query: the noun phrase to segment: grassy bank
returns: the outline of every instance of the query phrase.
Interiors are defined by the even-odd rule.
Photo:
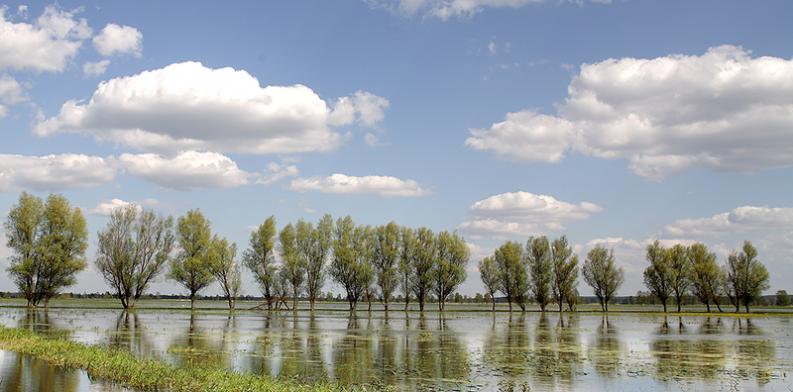
[[[176,368],[166,363],[154,360],[140,359],[125,351],[98,346],[86,345],[60,338],[47,338],[27,330],[0,327],[0,349],[33,356],[56,366],[85,369],[91,376],[140,390],[166,390],[174,392],[223,391],[343,391],[351,389],[332,384],[303,385],[250,374],[241,374],[222,369],[192,368]]]

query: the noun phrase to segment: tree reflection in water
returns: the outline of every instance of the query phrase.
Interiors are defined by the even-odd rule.
[[[696,338],[688,336],[689,332],[681,317],[677,317],[677,327],[672,327],[665,316],[663,321],[651,343],[651,351],[656,361],[656,377],[664,381],[681,378],[703,380],[714,380],[724,368],[727,357],[725,341],[715,336],[711,337]],[[721,323],[718,319],[714,324],[708,316],[698,328],[708,334],[713,334]]]
[[[609,320],[608,316],[604,315],[601,320],[600,325],[597,327],[593,346],[588,349],[590,350],[589,357],[597,373],[602,375],[611,376],[615,375],[620,365],[620,361],[622,354],[622,344],[619,338],[617,329]]]

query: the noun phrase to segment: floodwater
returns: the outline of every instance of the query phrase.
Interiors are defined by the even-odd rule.
[[[7,392],[48,391],[77,392],[124,392],[129,390],[98,380],[92,380],[85,371],[60,368],[34,358],[0,350],[0,391]]]
[[[80,342],[126,348],[139,356],[156,358],[178,365],[219,366],[235,370],[309,382],[325,380],[355,385],[390,386],[406,390],[422,389],[474,391],[479,390],[631,391],[730,390],[793,391],[793,340],[790,316],[739,317],[663,316],[622,313],[603,317],[598,314],[505,314],[450,312],[443,316],[436,313],[419,314],[391,311],[388,317],[381,313],[359,312],[354,318],[343,312],[279,312],[265,313],[239,312],[233,317],[221,312],[188,312],[176,310],[150,310],[127,313],[118,310],[52,309],[48,313],[6,308],[0,310],[0,325],[33,329],[41,333],[64,335]],[[3,390],[40,390],[19,385],[48,377],[56,382],[78,386],[51,390],[92,390],[84,372],[60,373],[35,361],[3,352],[2,363]]]

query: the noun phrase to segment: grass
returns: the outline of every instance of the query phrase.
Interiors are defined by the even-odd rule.
[[[42,336],[28,330],[0,327],[0,349],[11,351],[35,357],[53,365],[67,368],[84,369],[92,376],[139,390],[167,390],[172,392],[223,391],[311,391],[325,392],[354,390],[337,384],[325,383],[308,385],[250,374],[243,374],[217,368],[188,367],[178,368],[160,361],[137,358],[127,351],[78,343],[62,338],[51,338]]]

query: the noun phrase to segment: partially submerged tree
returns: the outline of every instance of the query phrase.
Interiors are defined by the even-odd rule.
[[[376,238],[376,243],[373,262],[376,283],[379,289],[380,295],[380,299],[383,304],[386,311],[388,311],[390,301],[400,282],[400,275],[398,269],[399,265],[401,246],[400,237],[400,228],[396,223],[391,222],[386,225],[377,227],[375,232]]]
[[[370,227],[355,225],[350,216],[336,220],[334,231],[333,255],[329,271],[331,277],[345,289],[351,312],[355,310],[358,302],[370,286],[373,276],[373,271],[370,262],[374,253],[375,243],[375,238]]]
[[[464,239],[456,233],[450,233],[447,231],[441,231],[437,237],[436,252],[436,261],[431,271],[433,283],[433,292],[438,301],[439,310],[444,311],[446,300],[466,278],[466,272],[465,268],[468,262],[470,255],[467,245]]]
[[[168,261],[174,244],[173,221],[171,217],[158,216],[152,211],[133,205],[129,205],[112,211],[106,228],[98,233],[98,246],[95,264],[99,272],[113,291],[114,296],[120,300],[124,309],[134,308],[137,301],[145,292],[151,282],[161,273]]]
[[[292,309],[297,311],[297,304],[298,298],[305,280],[305,271],[307,263],[303,253],[299,251],[297,244],[297,234],[292,224],[288,224],[281,229],[279,236],[279,241],[281,250],[282,260],[281,272],[285,277],[291,291],[293,303]]]
[[[215,236],[212,240],[210,251],[210,267],[212,273],[219,284],[230,310],[235,310],[236,300],[240,296],[241,287],[241,274],[239,264],[235,262],[237,250],[236,244],[230,244],[226,239]]]
[[[489,256],[481,260],[478,266],[481,280],[492,303],[492,310],[495,311],[496,302],[495,299],[495,293],[501,289],[501,283],[500,274],[494,258]]]
[[[688,249],[689,254],[692,292],[701,302],[705,304],[708,312],[710,312],[711,303],[715,304],[721,312],[720,305],[718,301],[718,296],[722,289],[722,276],[721,271],[716,261],[716,257],[715,253],[710,252],[704,244],[700,243],[696,243],[691,245]]]
[[[728,267],[729,281],[731,284],[731,291],[735,296],[736,312],[741,304],[744,305],[746,312],[749,312],[749,305],[761,295],[763,291],[769,288],[769,275],[765,267],[757,258],[757,250],[749,241],[745,241],[741,252],[731,254],[728,258]]]
[[[575,304],[577,295],[578,275],[579,271],[578,264],[578,256],[573,254],[572,247],[570,246],[566,237],[563,236],[553,241],[551,248],[552,274],[552,288],[553,299],[557,302],[560,314],[566,302],[571,309]]]
[[[512,311],[512,303],[515,302],[525,311],[525,304],[530,285],[528,270],[522,247],[519,243],[512,241],[507,241],[496,249],[494,257],[499,272],[500,282],[500,290],[503,292],[507,299],[510,311]]]
[[[583,273],[584,279],[592,288],[600,304],[603,311],[608,312],[608,305],[615,295],[618,288],[624,281],[624,272],[621,268],[616,267],[613,252],[601,246],[597,246],[590,250],[583,267]]]
[[[667,250],[667,254],[670,272],[670,283],[677,307],[678,314],[681,310],[681,306],[683,298],[687,292],[690,282],[691,270],[690,272],[691,265],[688,258],[689,254],[687,248],[681,244],[676,244]]]
[[[253,274],[254,278],[259,285],[266,302],[268,309],[272,309],[272,305],[276,275],[276,268],[274,264],[274,253],[276,229],[275,217],[270,216],[251,233],[249,247],[243,254],[243,260],[244,264]]]
[[[539,237],[532,237],[527,241],[525,258],[526,257],[529,270],[530,286],[530,290],[533,300],[537,302],[543,313],[551,299],[552,275],[553,269],[550,244],[546,236]]]
[[[413,264],[415,259],[416,241],[414,230],[407,227],[402,227],[400,230],[400,239],[401,249],[398,269],[400,278],[400,283],[405,300],[404,310],[407,311],[409,307],[413,281]]]
[[[87,232],[85,220],[79,208],[73,208],[65,197],[58,195],[50,195],[44,204],[39,198],[22,192],[18,203],[10,209],[5,225],[8,246],[12,251],[8,270],[12,279],[26,299],[28,307],[37,307],[42,301],[47,308],[50,300],[58,295],[63,288],[73,285],[76,281],[75,275],[86,267],[84,256],[87,246]]]
[[[644,282],[646,286],[650,291],[661,303],[663,307],[663,311],[667,313],[667,303],[672,293],[670,258],[668,257],[667,250],[661,245],[660,241],[656,240],[653,243],[647,246],[646,257],[650,264],[644,271]]]
[[[212,273],[210,252],[212,239],[210,223],[199,210],[189,210],[186,215],[179,218],[177,225],[177,238],[180,250],[177,256],[171,261],[169,277],[183,286],[188,290],[191,303],[191,309],[195,309],[195,301],[197,293],[215,281]]]
[[[422,227],[415,231],[415,244],[412,263],[412,288],[417,300],[419,303],[420,312],[424,310],[425,302],[433,284],[431,272],[436,259],[436,239],[434,233],[428,228]]]
[[[321,295],[321,291],[325,281],[325,265],[332,249],[333,233],[333,221],[330,215],[326,213],[314,229],[313,225],[302,220],[298,221],[296,228],[297,232],[297,246],[307,262],[306,269],[306,282],[305,286],[310,305],[310,308],[313,312],[316,299]]]

